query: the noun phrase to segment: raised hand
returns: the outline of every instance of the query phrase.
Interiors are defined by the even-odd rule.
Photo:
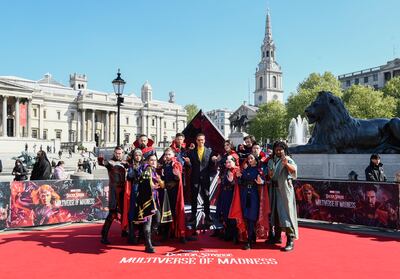
[[[259,174],[257,177],[257,179],[255,179],[255,182],[258,184],[263,184],[264,182]]]

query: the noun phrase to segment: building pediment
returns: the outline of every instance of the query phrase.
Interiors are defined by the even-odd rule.
[[[257,107],[250,106],[242,104],[237,110],[235,110],[229,118],[230,122],[239,118],[243,115],[246,115],[248,119],[252,119],[255,116],[258,109]]]
[[[24,92],[28,92],[33,93],[35,90],[32,88],[25,86],[12,82],[0,79],[0,90],[5,91],[13,91],[13,92],[17,91]]]

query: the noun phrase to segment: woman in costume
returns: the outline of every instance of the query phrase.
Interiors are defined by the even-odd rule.
[[[152,232],[156,231],[161,218],[161,212],[158,189],[164,187],[164,184],[160,176],[156,173],[157,163],[157,156],[153,154],[148,156],[139,179],[137,201],[137,214],[135,217],[135,223],[143,223],[143,232],[145,240],[145,252],[150,253],[155,253],[152,242]]]

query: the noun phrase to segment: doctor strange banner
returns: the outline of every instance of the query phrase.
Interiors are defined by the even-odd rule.
[[[62,180],[58,181],[52,180],[48,181],[13,181],[10,186],[11,192],[11,208],[10,221],[8,227],[13,228],[19,227],[34,226],[70,222],[78,222],[87,220],[104,219],[107,213],[107,198],[108,180]]]
[[[349,182],[351,181],[329,181],[307,180],[297,180],[295,184],[298,215],[301,218],[362,225],[395,229],[399,229],[399,184],[391,183]]]

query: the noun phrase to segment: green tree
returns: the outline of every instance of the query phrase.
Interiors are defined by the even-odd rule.
[[[286,110],[285,106],[278,101],[271,101],[270,103],[264,104],[260,106],[255,117],[251,121],[249,127],[249,133],[255,136],[259,140],[264,140],[269,139],[272,141],[280,139],[286,139],[287,135],[286,114]]]
[[[382,90],[384,94],[385,97],[388,96],[394,97],[396,100],[396,116],[399,117],[400,117],[400,76],[397,76],[388,81],[385,86]]]
[[[345,91],[342,98],[351,116],[354,117],[363,119],[378,118],[391,118],[395,115],[396,107],[396,100],[391,96],[384,96],[383,92],[378,90],[374,90],[372,87],[368,87],[360,85],[353,85]]]
[[[187,112],[187,122],[190,122],[199,111],[200,109],[196,106],[198,105],[192,104],[187,104],[189,105],[185,105],[184,107]]]
[[[317,96],[317,93],[321,91],[330,91],[335,95],[341,97],[342,95],[341,83],[337,79],[331,72],[325,72],[324,74],[314,73],[310,74],[307,79],[300,83],[297,89],[297,94],[293,93],[289,96],[286,104],[287,112],[287,125],[292,118],[296,118],[298,115],[305,116],[304,111],[306,107],[312,103]]]

